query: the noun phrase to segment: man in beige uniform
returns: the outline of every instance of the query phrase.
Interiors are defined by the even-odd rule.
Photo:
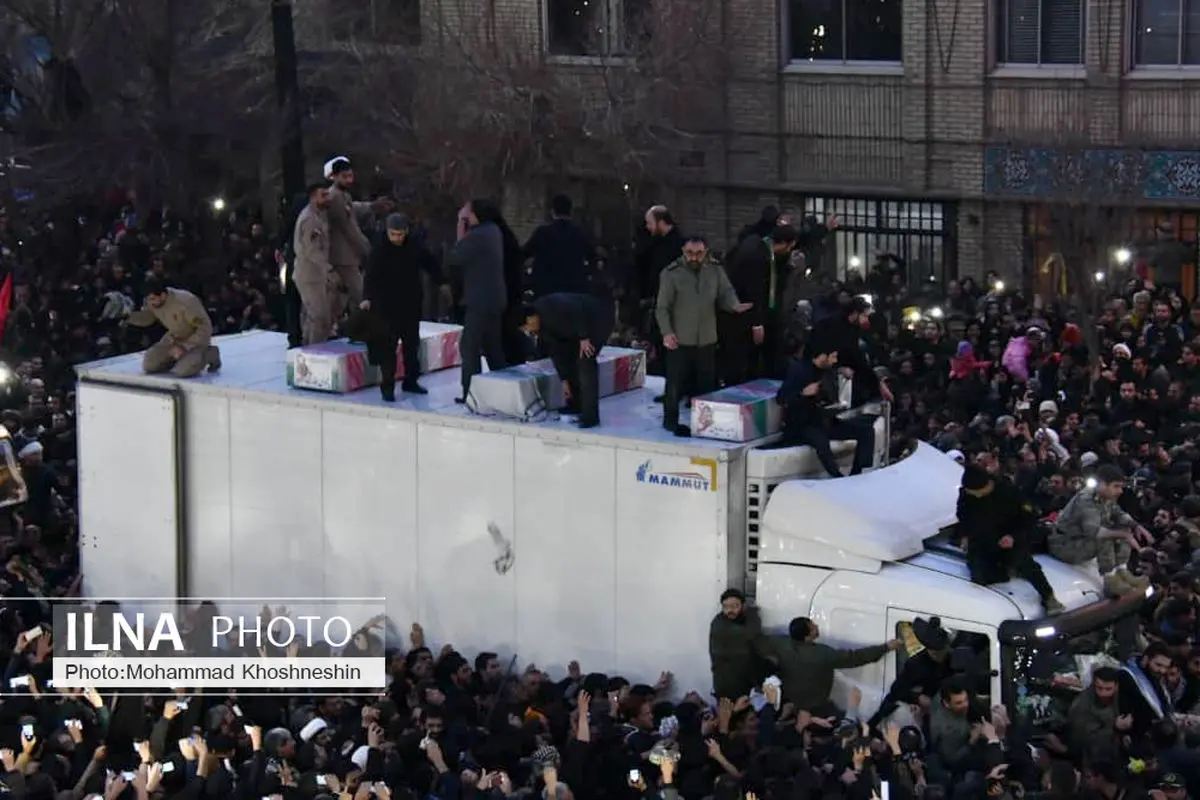
[[[295,226],[293,244],[295,261],[292,280],[302,301],[301,328],[303,345],[318,344],[330,340],[340,295],[337,291],[337,280],[330,261],[330,235],[327,212],[330,194],[324,184],[311,184],[308,190],[308,205],[301,211]]]
[[[219,349],[211,344],[213,329],[207,310],[197,296],[185,290],[167,287],[159,278],[150,277],[145,284],[146,300],[143,309],[129,313],[125,323],[138,327],[146,327],[157,322],[166,329],[166,334],[146,351],[143,357],[143,371],[149,374],[169,372],[176,377],[187,378],[199,374],[206,366],[211,371],[217,371],[221,365]]]
[[[363,298],[363,277],[361,268],[370,251],[370,242],[359,226],[359,216],[375,213],[377,206],[383,211],[382,204],[353,201],[351,190],[355,182],[355,174],[348,159],[339,155],[325,164],[325,177],[331,181],[328,215],[329,225],[329,257],[336,279],[331,289],[335,294],[331,299],[334,303],[334,322],[338,320],[347,309],[356,309]]]

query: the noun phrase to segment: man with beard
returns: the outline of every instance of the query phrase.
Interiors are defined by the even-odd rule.
[[[448,302],[450,290],[433,255],[418,242],[409,237],[410,225],[408,218],[402,214],[392,214],[387,219],[386,239],[371,253],[364,282],[365,298],[360,305],[363,310],[373,312],[380,324],[380,337],[367,345],[374,351],[372,360],[379,364],[381,373],[381,394],[386,402],[395,402],[396,345],[401,342],[404,362],[402,391],[423,396],[428,391],[419,384],[420,320],[422,306],[422,272],[427,274]]]
[[[721,610],[710,623],[709,647],[714,693],[718,698],[734,700],[747,695],[761,683],[764,639],[758,609],[746,604],[744,595],[736,589],[730,588],[721,595]]]
[[[1073,700],[1067,716],[1068,745],[1073,753],[1082,754],[1092,749],[1094,745],[1116,747],[1119,735],[1130,728],[1131,718],[1120,714],[1117,700],[1120,674],[1116,668],[1102,666],[1093,671],[1091,686]]]
[[[1135,737],[1139,737],[1149,731],[1153,724],[1164,719],[1168,719],[1175,710],[1169,696],[1164,687],[1164,680],[1172,664],[1172,656],[1168,647],[1160,642],[1151,642],[1140,657],[1135,655],[1122,665],[1119,677],[1118,701],[1121,714],[1130,716],[1130,721],[1126,728]]]
[[[639,245],[635,263],[636,272],[640,286],[639,296],[641,309],[648,317],[642,327],[650,333],[650,346],[659,357],[648,362],[654,374],[665,374],[666,361],[661,334],[655,312],[661,273],[669,265],[681,257],[684,241],[673,217],[664,205],[654,205],[645,214],[645,237]],[[664,395],[655,397],[656,402],[663,402]]]
[[[333,321],[337,322],[345,310],[356,308],[362,299],[363,283],[361,268],[370,250],[370,243],[359,224],[359,217],[372,213],[378,207],[385,210],[388,206],[385,200],[378,204],[354,201],[351,193],[356,182],[355,173],[348,158],[338,155],[325,164],[324,175],[331,183],[328,208],[329,258],[339,297],[334,298]]]
[[[1006,582],[1013,574],[1030,582],[1038,594],[1048,615],[1061,613],[1066,609],[1057,599],[1041,568],[1033,558],[1027,539],[1027,531],[1035,523],[1028,503],[1015,486],[1004,478],[991,475],[974,464],[965,468],[957,506],[957,520],[965,539],[968,565],[973,583],[984,585]]]

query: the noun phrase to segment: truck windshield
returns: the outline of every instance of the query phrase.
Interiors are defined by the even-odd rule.
[[[1004,702],[1015,724],[1032,736],[1044,735],[1056,731],[1065,721],[1068,709],[1077,694],[1090,684],[1091,673],[1097,666],[1118,664],[1134,653],[1144,598],[1136,597],[1129,600],[1100,602],[1062,616],[1037,622],[1006,623],[1001,630],[1002,652],[1002,682]]]

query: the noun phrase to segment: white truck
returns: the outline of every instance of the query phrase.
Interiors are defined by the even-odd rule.
[[[851,478],[824,480],[809,448],[758,449],[757,445],[672,437],[660,427],[655,385],[602,400],[602,427],[582,432],[565,420],[521,423],[475,416],[455,404],[457,369],[424,376],[431,394],[385,406],[373,389],[339,396],[289,389],[285,380],[285,339],[280,333],[256,332],[221,338],[223,371],[188,380],[142,375],[137,354],[79,367],[78,413],[82,555],[86,594],[92,598],[385,597],[393,620],[419,620],[432,636],[470,651],[493,650],[558,674],[574,658],[586,669],[648,680],[669,668],[681,689],[709,689],[708,630],[722,590],[734,585],[754,597],[772,631],[801,615],[818,620],[826,642],[854,646],[882,643],[915,618],[936,616],[988,662],[992,695],[1011,703],[1026,695],[1029,664],[1072,654],[1136,613],[1139,602],[1105,602],[1095,579],[1049,558],[1041,562],[1067,614],[1045,621],[1033,588],[1020,581],[985,588],[971,583],[961,552],[937,537],[953,521],[961,467],[926,444],[897,463]],[[841,674],[838,700],[855,684],[869,709],[877,705],[902,664],[903,655]]]

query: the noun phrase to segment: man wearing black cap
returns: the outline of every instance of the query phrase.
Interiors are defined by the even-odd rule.
[[[993,476],[978,466],[968,465],[964,471],[957,507],[957,520],[966,542],[967,561],[972,581],[983,586],[1007,581],[1013,574],[1028,581],[1037,592],[1048,615],[1059,614],[1066,609],[1057,599],[1042,569],[1032,556],[1027,539],[1029,528],[1036,523],[1031,506],[1018,489],[1005,478]]]
[[[403,391],[424,396],[428,391],[419,384],[420,318],[423,305],[422,292],[422,272],[427,273],[434,285],[439,286],[444,299],[448,299],[450,290],[434,257],[424,246],[409,236],[411,226],[407,217],[402,214],[391,214],[387,219],[385,240],[370,254],[364,284],[365,299],[359,304],[362,309],[376,314],[387,333],[377,341],[367,343],[374,351],[381,373],[381,391],[384,401],[395,401],[396,348],[398,340],[401,344],[404,362]]]
[[[568,409],[580,413],[579,428],[591,428],[599,425],[599,381],[597,355],[613,331],[614,319],[613,306],[590,294],[574,293],[554,293],[539,298],[525,311],[522,329],[527,335],[539,335],[548,346],[550,356],[568,394]]]
[[[944,681],[953,674],[950,662],[951,642],[949,634],[942,625],[939,618],[935,617],[928,620],[919,617],[912,622],[912,633],[924,649],[904,661],[904,666],[881,703],[879,709],[869,722],[874,727],[891,715],[900,704],[916,705],[924,712],[928,712]]]
[[[213,331],[211,320],[202,302],[193,294],[181,289],[169,288],[158,278],[151,277],[146,279],[144,286],[146,297],[144,308],[129,314],[124,323],[138,327],[146,327],[157,322],[166,329],[166,334],[146,351],[143,357],[143,370],[149,374],[169,372],[176,377],[186,378],[195,376],[207,367],[211,371],[219,370],[221,365],[219,349],[211,344]]]

